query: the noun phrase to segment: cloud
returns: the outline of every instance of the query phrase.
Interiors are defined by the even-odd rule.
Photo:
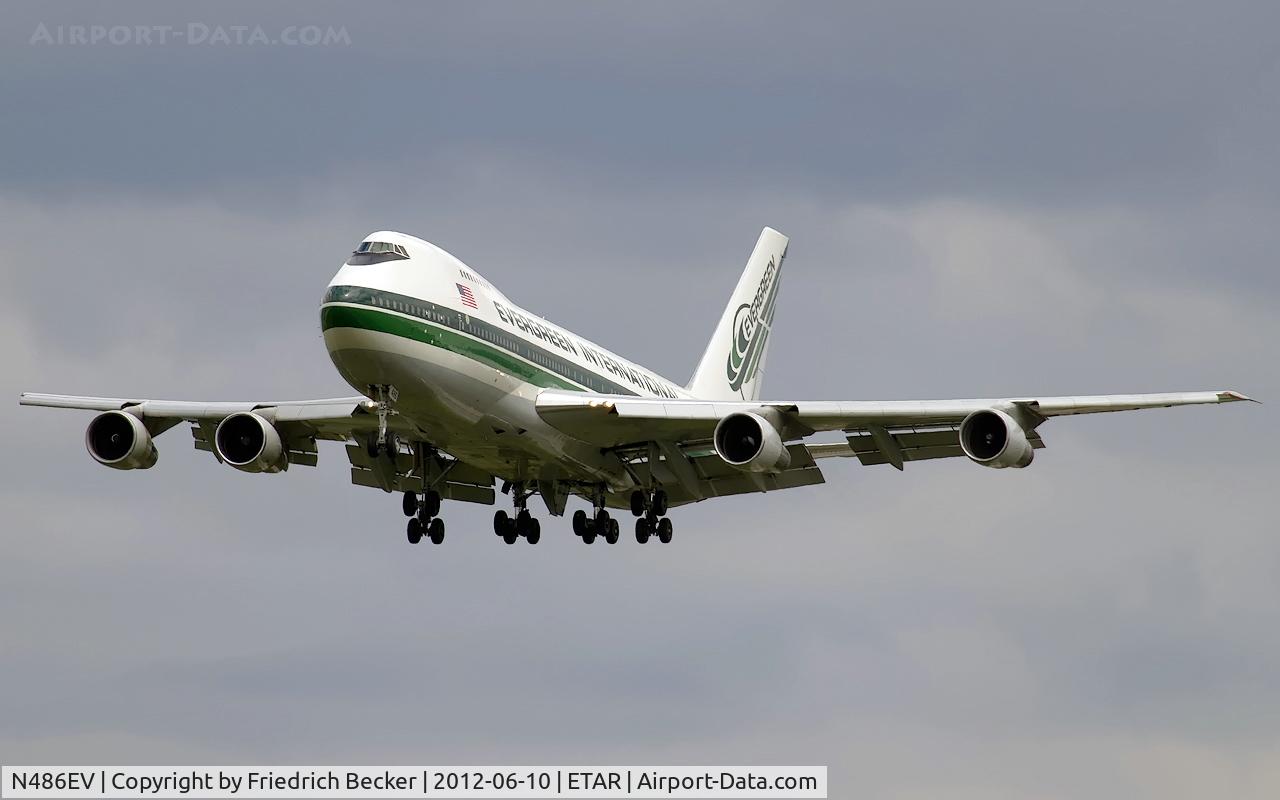
[[[1098,199],[1196,196],[1211,182],[1275,194],[1240,166],[1267,160],[1276,120],[1256,111],[1275,90],[1274,9],[1265,4],[1171,11],[1159,3],[1044,10],[994,2],[955,8],[948,4],[780,7],[711,5],[680,11],[678,26],[638,9],[545,6],[494,14],[447,6],[388,9],[316,4],[267,10],[248,5],[87,7],[19,7],[6,33],[5,65],[38,78],[0,88],[6,106],[24,109],[5,131],[9,146],[28,157],[6,161],[0,176],[32,193],[141,184],[153,190],[205,188],[260,177],[290,181],[333,162],[363,161],[372,152],[396,161],[466,145],[524,149],[544,161],[580,162],[598,171],[622,170],[632,181],[671,181],[695,171],[721,182],[748,175],[768,183],[796,176],[835,194],[855,185],[898,197],[931,191],[1058,204]],[[181,27],[192,21],[228,25],[325,24],[349,29],[351,46],[322,48],[110,47],[35,48],[26,43],[37,24],[167,24]]]

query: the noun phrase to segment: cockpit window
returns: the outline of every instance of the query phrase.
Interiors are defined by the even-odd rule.
[[[400,260],[410,258],[403,245],[391,243],[372,241],[365,241],[360,244],[352,254],[347,263],[351,265],[372,264],[392,260]]]
[[[357,253],[396,253],[405,258],[409,257],[404,247],[398,244],[382,242],[367,241],[361,243],[355,251]]]

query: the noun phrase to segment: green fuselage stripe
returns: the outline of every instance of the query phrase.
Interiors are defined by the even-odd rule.
[[[442,348],[502,371],[538,386],[581,391],[585,389],[611,394],[636,395],[634,391],[558,354],[536,345],[510,331],[447,307],[416,298],[362,287],[334,286],[327,293],[321,311],[322,330],[342,327],[378,331]]]
[[[447,329],[419,320],[413,320],[382,311],[344,306],[328,306],[321,310],[322,329],[341,328],[352,328],[382,332],[441,348],[502,371],[538,386],[580,391],[584,388],[548,371],[534,366],[500,349]]]

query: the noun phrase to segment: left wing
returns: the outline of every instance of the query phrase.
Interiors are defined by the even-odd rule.
[[[143,419],[173,425],[185,420],[194,423],[205,421],[217,422],[234,413],[245,412],[270,411],[281,423],[294,423],[319,435],[330,430],[336,434],[354,430],[367,420],[377,421],[373,416],[374,402],[362,396],[357,397],[273,402],[269,401],[217,402],[92,397],[24,392],[20,394],[19,405],[100,411],[127,410]],[[336,435],[321,438],[343,438]]]
[[[373,402],[364,397],[272,402],[214,402],[113,398],[32,393],[21,393],[19,400],[20,405],[100,411],[123,411],[142,421],[148,433],[153,437],[185,421],[191,423],[196,448],[212,452],[222,462],[221,457],[212,445],[217,424],[232,414],[248,412],[260,415],[276,428],[289,454],[289,463],[312,466],[316,463],[315,439],[344,440],[376,431],[377,423]]]
[[[378,431],[377,403],[363,396],[340,398],[291,401],[212,402],[114,398],[22,393],[19,400],[21,405],[76,409],[104,412],[121,412],[128,417],[121,426],[120,434],[148,440],[185,421],[190,423],[196,449],[211,452],[220,462],[225,461],[214,440],[219,423],[233,415],[250,413],[270,427],[279,438],[282,455],[272,463],[259,458],[250,464],[231,464],[250,472],[277,472],[291,465],[315,466],[318,458],[317,439],[354,443],[346,447],[353,484],[380,488],[387,491],[422,487],[424,480],[446,498],[493,504],[492,476],[436,453],[425,454],[415,447],[413,453],[370,455],[365,445]],[[429,441],[429,436],[406,418],[393,413],[387,418],[387,430],[413,443]],[[149,459],[135,464],[143,469],[154,463],[154,447]],[[109,466],[119,465],[98,459]]]

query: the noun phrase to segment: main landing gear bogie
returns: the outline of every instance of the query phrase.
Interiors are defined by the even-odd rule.
[[[442,500],[438,492],[432,490],[425,493],[421,498],[413,491],[406,491],[403,496],[402,511],[409,517],[406,534],[410,544],[418,544],[425,536],[433,544],[441,544],[445,535],[445,526],[443,520],[438,517]]]
[[[589,515],[586,511],[579,509],[573,514],[572,525],[574,534],[578,536],[587,544],[592,544],[599,537],[609,544],[615,544],[620,538],[620,525],[604,507],[598,507],[593,514]]]
[[[651,537],[656,535],[660,542],[667,544],[672,540],[673,532],[673,524],[668,517],[657,518],[647,515],[636,520],[635,534],[637,542],[643,544],[648,542]]]
[[[640,490],[633,491],[630,500],[631,511],[636,518],[635,529],[635,536],[638,543],[642,544],[647,543],[652,536],[656,535],[663,544],[671,542],[673,535],[673,525],[670,519],[665,516],[668,509],[668,502],[666,492],[660,488],[647,495]]]
[[[512,518],[506,511],[502,510],[497,511],[494,516],[494,532],[509,545],[514,544],[519,538],[523,538],[530,544],[537,544],[540,540],[540,522],[529,514],[528,510],[522,509]]]

